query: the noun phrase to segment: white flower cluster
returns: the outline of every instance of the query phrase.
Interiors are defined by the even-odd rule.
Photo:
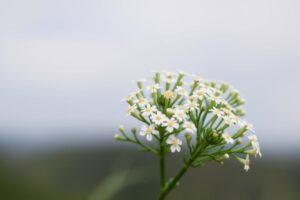
[[[177,73],[161,72],[156,72],[154,76],[154,83],[144,88],[145,79],[137,81],[138,90],[122,100],[128,103],[127,115],[135,118],[144,123],[139,133],[140,136],[145,136],[146,140],[153,142],[153,138],[158,142],[162,142],[167,145],[172,153],[181,151],[183,142],[181,134],[185,135],[188,148],[192,157],[195,153],[198,147],[205,146],[206,153],[218,160],[222,161],[226,159],[231,155],[244,164],[246,172],[249,168],[249,155],[257,156],[261,156],[260,147],[256,136],[252,134],[247,137],[244,136],[248,130],[254,132],[252,125],[240,118],[245,114],[242,107],[244,101],[240,96],[239,92],[231,89],[229,85],[225,83],[210,82],[194,75],[188,75],[182,72]],[[133,133],[136,139],[130,139],[122,130],[123,137],[117,135],[115,139],[130,141],[148,148],[137,136],[134,130]],[[245,159],[241,158],[242,154],[246,155]],[[225,158],[220,160],[220,157]]]

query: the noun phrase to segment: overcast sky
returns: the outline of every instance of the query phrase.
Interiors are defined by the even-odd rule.
[[[143,1],[55,0],[0,0],[0,139],[22,141],[35,141],[79,139],[92,139],[96,137],[105,140],[109,139],[112,130],[120,124],[131,125],[134,121],[125,117],[126,106],[120,103],[120,99],[135,88],[131,81],[143,77],[149,77],[152,70],[175,70],[180,69],[191,73],[195,73],[212,80],[223,80],[230,83],[240,90],[247,101],[247,119],[253,123],[262,142],[268,148],[296,148],[300,139],[299,129],[300,109],[299,103],[300,97],[300,22],[300,0],[262,0],[242,1],[238,0],[178,1]],[[67,133],[61,134],[60,130],[72,130]],[[97,130],[90,133],[80,130]]]

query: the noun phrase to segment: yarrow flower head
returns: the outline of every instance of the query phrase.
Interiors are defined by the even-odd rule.
[[[160,157],[160,161],[164,163],[164,158],[167,153],[176,153],[184,151],[183,157],[185,168],[201,166],[207,162],[217,162],[222,163],[229,158],[233,158],[243,164],[246,171],[250,170],[250,157],[254,157],[261,156],[261,149],[256,135],[254,135],[254,129],[252,125],[242,118],[245,114],[243,107],[245,101],[240,95],[238,91],[232,88],[229,84],[222,82],[220,83],[206,80],[201,77],[184,73],[154,72],[153,83],[144,86],[144,81],[137,81],[138,90],[124,98],[123,101],[128,103],[127,115],[139,121],[142,125],[138,135],[135,128],[131,130],[130,136],[123,127],[119,129],[120,133],[115,136],[116,141],[123,141],[133,143],[139,146],[145,151],[150,152]],[[162,192],[170,191],[176,184],[171,181],[177,181],[171,179],[169,184],[162,188]]]

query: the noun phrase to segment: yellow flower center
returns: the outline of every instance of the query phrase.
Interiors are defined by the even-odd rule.
[[[152,128],[147,128],[146,133],[147,134],[151,134],[153,130]]]
[[[164,92],[164,97],[167,99],[171,99],[174,95],[172,91],[169,90]]]

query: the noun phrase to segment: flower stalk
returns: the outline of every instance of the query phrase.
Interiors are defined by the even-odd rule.
[[[144,89],[144,79],[137,81],[138,91],[131,94],[122,100],[128,103],[127,116],[131,116],[143,123],[139,133],[134,127],[129,135],[123,126],[119,127],[120,134],[115,135],[115,140],[132,143],[138,146],[144,151],[152,153],[159,157],[160,185],[160,190],[159,199],[164,200],[168,195],[178,184],[183,175],[192,167],[199,167],[211,161],[223,164],[230,157],[235,159],[243,165],[246,172],[250,169],[250,156],[261,156],[260,146],[256,135],[247,133],[250,131],[254,132],[252,125],[247,122],[242,118],[245,114],[243,107],[244,101],[237,90],[234,90],[229,84],[225,83],[210,82],[194,75],[187,75],[181,72],[178,73],[156,72],[153,79],[155,83],[146,87],[149,92],[149,95]],[[167,178],[166,173],[166,158],[170,153],[175,154],[182,151],[182,149],[186,151],[183,157],[183,163],[181,168],[173,178]],[[182,148],[183,145],[182,138],[185,138],[187,148]]]

